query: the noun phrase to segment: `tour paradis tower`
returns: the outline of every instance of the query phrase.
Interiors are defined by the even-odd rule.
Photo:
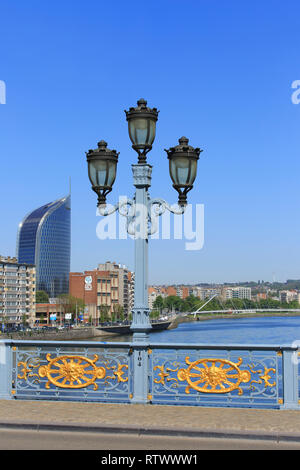
[[[36,265],[36,291],[42,290],[48,293],[49,297],[56,297],[61,294],[69,293],[69,279],[71,247],[71,199],[70,195],[44,205],[34,210],[24,217],[18,228],[16,255],[19,263],[27,263]]]

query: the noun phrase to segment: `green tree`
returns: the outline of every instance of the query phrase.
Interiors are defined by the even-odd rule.
[[[49,298],[48,294],[44,291],[40,290],[42,291],[36,291],[36,303],[49,303]]]
[[[181,308],[180,310],[187,312],[192,312],[198,309],[201,304],[199,298],[194,296],[195,295],[191,295],[182,300],[181,303]]]
[[[158,296],[157,296],[153,303],[153,307],[156,309],[157,309],[161,312],[164,307],[164,300],[162,296],[160,295]]]
[[[161,313],[157,310],[152,310],[150,313],[150,318],[153,319],[158,319],[160,314]]]
[[[78,317],[81,310],[83,312],[85,307],[85,303],[84,303],[83,299],[77,298],[68,294],[63,294],[59,296],[59,302],[61,305],[64,312],[65,313],[72,313],[73,319],[75,318],[77,312]]]
[[[177,308],[180,304],[181,299],[179,297],[172,295],[167,297],[166,298],[164,301],[165,306],[168,310],[169,311],[177,310]]]
[[[299,309],[299,304],[297,300],[291,300],[293,301],[289,302],[289,308],[294,308]]]
[[[113,316],[113,321],[119,320],[117,321],[123,321],[124,319],[124,307],[118,304],[114,304],[113,307],[113,313],[112,318]]]
[[[104,322],[109,320],[111,319],[109,313],[110,307],[105,305],[101,305],[99,308],[99,314],[100,314],[99,318],[100,322]]]
[[[244,302],[242,299],[236,298],[231,298],[233,299],[228,299],[225,303],[226,308],[234,310],[240,310],[245,308]]]

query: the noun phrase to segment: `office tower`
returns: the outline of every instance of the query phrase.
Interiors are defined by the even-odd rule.
[[[56,297],[61,294],[68,293],[69,283],[70,259],[71,219],[71,206],[70,195],[42,206],[29,213],[22,221],[19,226],[17,241],[17,258],[19,263],[27,263],[36,265],[36,290],[42,290],[48,293],[49,297]]]

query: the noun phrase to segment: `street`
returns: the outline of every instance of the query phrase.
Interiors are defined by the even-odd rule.
[[[155,436],[131,434],[110,434],[79,432],[66,432],[26,430],[0,429],[0,450],[95,450],[103,451],[114,450],[145,450],[149,451],[154,450],[191,450],[195,451],[200,450],[300,450],[300,442],[281,442],[257,440],[214,438],[199,438],[179,437]]]

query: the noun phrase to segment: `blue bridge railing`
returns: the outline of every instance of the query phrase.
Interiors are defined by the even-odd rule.
[[[37,400],[60,400],[117,403],[135,403],[136,390],[141,388],[137,381],[146,380],[144,403],[174,405],[299,409],[300,372],[298,347],[291,345],[199,345],[150,343],[146,345],[137,343],[97,342],[1,340],[0,345],[0,399]]]

